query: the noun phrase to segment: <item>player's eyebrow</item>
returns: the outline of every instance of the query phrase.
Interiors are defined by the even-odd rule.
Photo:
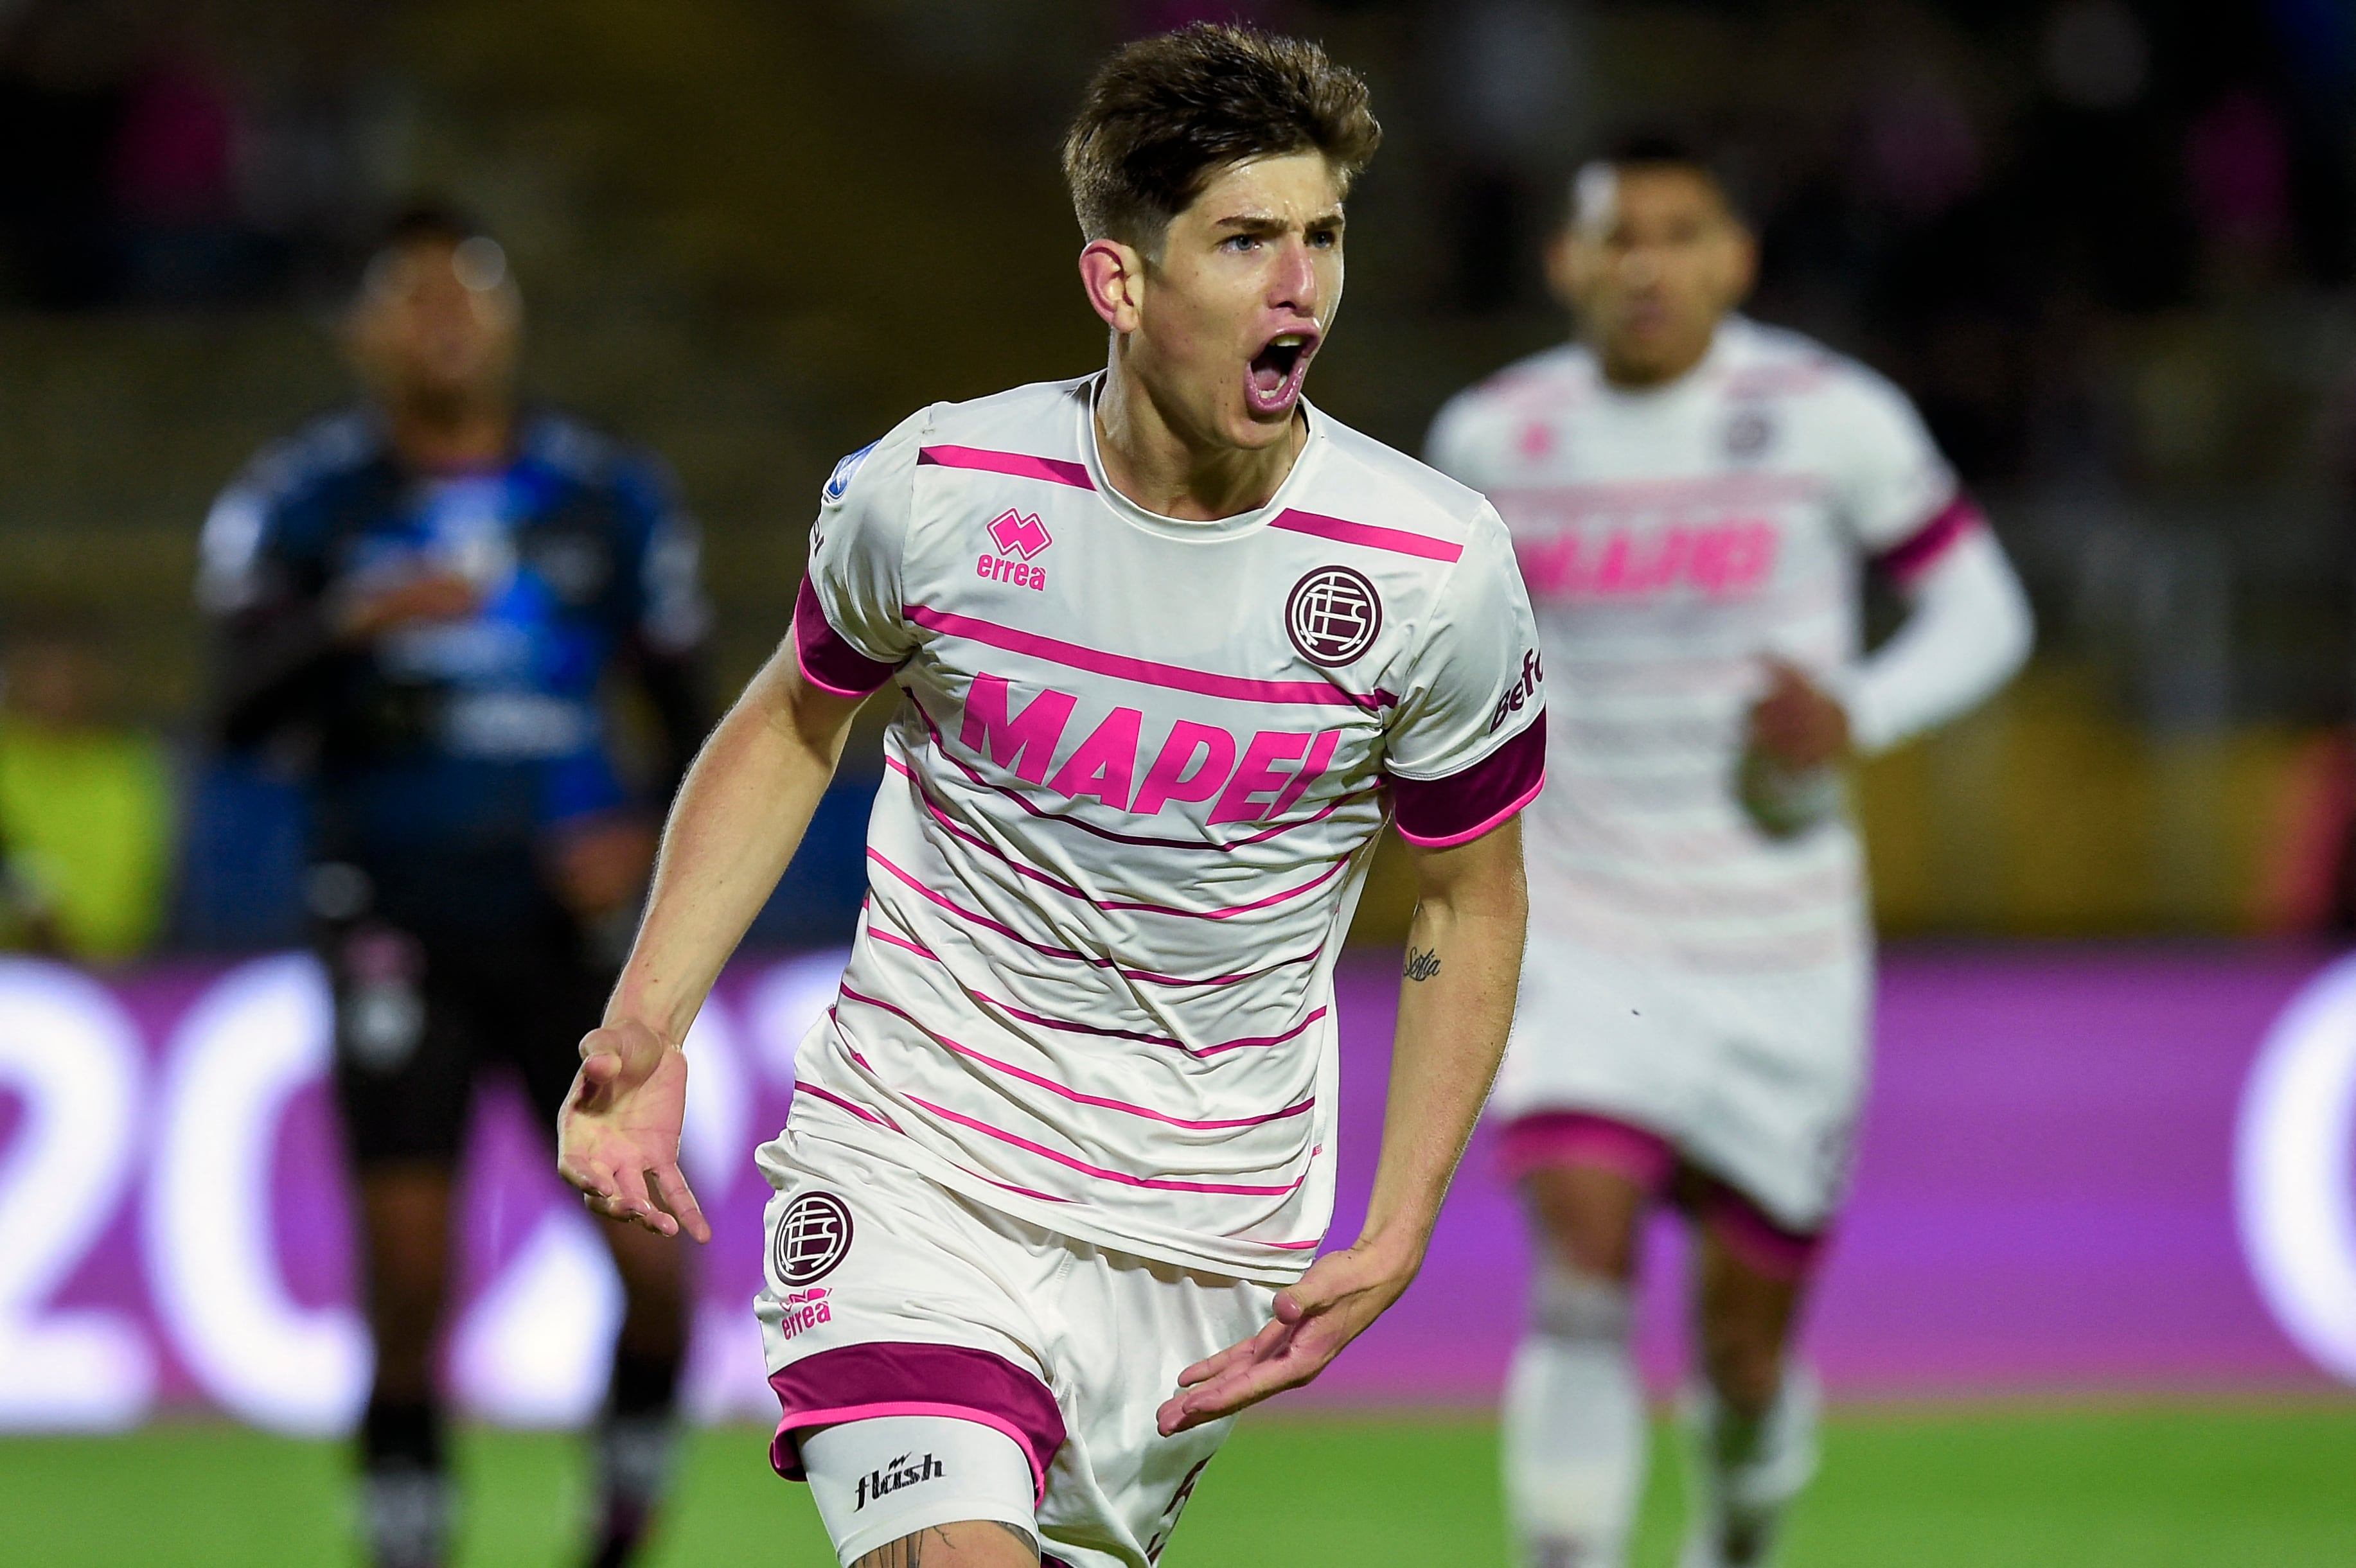
[[[1263,238],[1280,235],[1290,230],[1293,226],[1288,219],[1274,214],[1260,212],[1235,214],[1215,220],[1214,230]],[[1344,221],[1342,209],[1338,207],[1306,220],[1301,226],[1303,231],[1342,229]]]

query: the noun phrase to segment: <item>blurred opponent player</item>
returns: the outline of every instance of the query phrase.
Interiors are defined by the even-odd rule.
[[[650,911],[562,1127],[562,1168],[600,1211],[706,1233],[676,1166],[689,1020],[804,833],[862,699],[889,683],[902,691],[869,836],[870,893],[836,1006],[802,1042],[789,1124],[758,1157],[774,1187],[761,1318],[782,1414],[772,1461],[808,1481],[842,1563],[878,1568],[1137,1568],[1156,1559],[1238,1409],[1312,1377],[1408,1286],[1504,1046],[1526,922],[1516,815],[1542,782],[1542,700],[1499,701],[1532,671],[1535,637],[1503,524],[1477,495],[1311,409],[1301,389],[1343,294],[1343,197],[1378,138],[1362,81],[1303,42],[1201,25],[1125,47],[1097,75],[1066,144],[1087,298],[1111,331],[1107,369],[922,412],[840,465],[826,487],[789,639],[705,747],[671,816]],[[1337,1062],[1333,968],[1385,817],[1408,837],[1420,890],[1367,1225],[1352,1246],[1313,1261],[1332,1212]]]
[[[1644,1407],[1630,1352],[1631,1282],[1647,1208],[1666,1198],[1696,1221],[1703,1498],[1684,1560],[1688,1568],[1763,1562],[1780,1512],[1814,1467],[1814,1394],[1784,1352],[1796,1309],[1838,1202],[1867,1070],[1870,953],[1859,845],[1841,806],[1839,767],[1962,711],[1992,693],[2026,657],[2031,631],[2024,598],[2000,550],[1902,395],[1878,376],[1806,339],[1730,315],[1752,280],[1753,243],[1708,166],[1681,146],[1653,141],[1587,167],[1548,260],[1553,285],[1577,315],[1580,341],[1515,365],[1451,401],[1430,436],[1435,465],[1489,494],[1511,528],[1555,688],[1550,788],[1530,813],[1533,926],[1516,1029],[1496,1095],[1505,1158],[1525,1193],[1542,1253],[1530,1324],[1513,1367],[1505,1410],[1506,1492],[1526,1563],[1545,1568],[1620,1568],[1643,1477]],[[1902,629],[1872,656],[1860,658],[1859,568],[1883,571],[1911,607]]]
[[[336,1093],[361,1195],[375,1381],[362,1426],[363,1522],[378,1568],[430,1568],[445,1561],[452,1502],[435,1370],[448,1268],[452,1179],[479,1069],[512,1069],[551,1127],[577,1066],[576,1039],[597,1019],[652,860],[654,809],[618,784],[600,693],[615,673],[634,675],[657,720],[665,794],[691,758],[707,717],[700,667],[707,625],[695,537],[657,463],[555,413],[518,408],[514,384],[521,303],[500,249],[455,213],[422,208],[396,220],[369,269],[347,325],[365,400],[267,450],[218,502],[205,528],[199,596],[224,633],[223,715],[228,741],[315,759],[313,913],[337,995]],[[621,1563],[645,1530],[664,1482],[684,1327],[679,1244],[620,1224],[605,1226],[627,1298],[599,1442],[600,1484],[594,1563]]]

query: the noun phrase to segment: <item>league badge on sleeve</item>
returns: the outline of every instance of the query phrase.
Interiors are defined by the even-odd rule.
[[[834,467],[822,490],[822,503],[830,505],[839,503],[843,499],[857,472],[880,442],[872,442],[842,457]]]

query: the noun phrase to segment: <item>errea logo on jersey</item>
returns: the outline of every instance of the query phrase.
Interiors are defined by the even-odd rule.
[[[1011,508],[991,521],[987,530],[996,553],[978,557],[977,576],[1044,592],[1045,582],[1045,568],[1028,564],[1053,544],[1053,539],[1036,514],[1021,514]]]

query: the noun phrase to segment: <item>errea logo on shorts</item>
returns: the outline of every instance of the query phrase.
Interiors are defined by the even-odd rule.
[[[1029,564],[1054,542],[1036,514],[1021,514],[1011,508],[991,521],[987,530],[995,552],[978,557],[977,576],[1044,592],[1045,582],[1045,568]]]
[[[830,1191],[813,1190],[799,1195],[781,1215],[772,1242],[772,1267],[780,1286],[801,1287],[814,1284],[838,1267],[850,1249],[854,1227],[847,1203]]]

